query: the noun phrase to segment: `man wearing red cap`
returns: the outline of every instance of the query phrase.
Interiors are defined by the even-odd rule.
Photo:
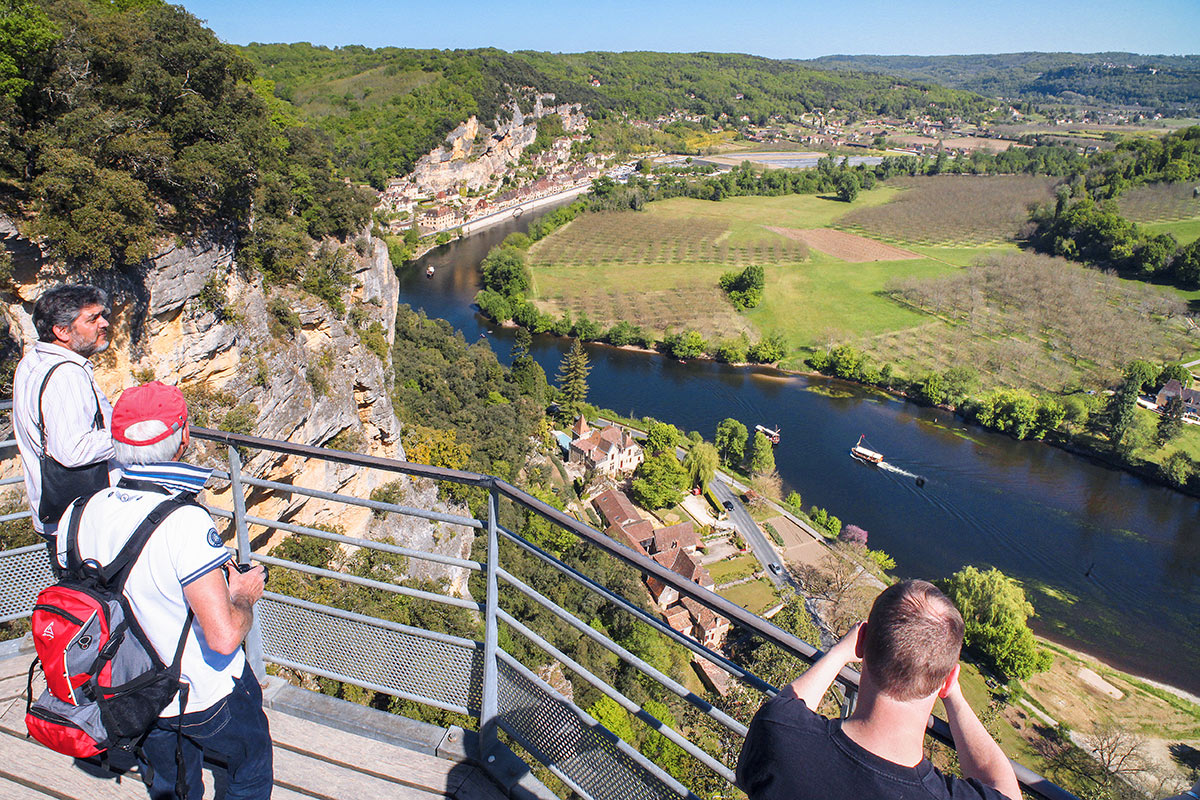
[[[239,647],[253,622],[253,606],[263,591],[265,576],[261,565],[243,573],[235,569],[209,514],[198,505],[186,505],[172,512],[152,534],[131,571],[124,590],[135,615],[164,663],[170,663],[190,609],[194,616],[181,663],[181,680],[189,686],[181,717],[178,699],[168,704],[143,745],[154,775],[149,794],[155,800],[175,797],[178,733],[182,727],[182,753],[189,799],[199,800],[203,794],[201,766],[206,751],[226,762],[229,779],[227,800],[267,800],[273,786],[271,741],[260,688]],[[153,382],[124,391],[112,412],[111,429],[116,457],[127,466],[118,485],[95,493],[79,511],[78,546],[80,557],[105,565],[114,558],[136,528],[167,496],[201,491],[212,471],[178,462],[189,442],[187,406],[179,389]],[[61,530],[68,530],[74,506],[60,520]],[[59,541],[59,561],[65,565],[66,542]]]

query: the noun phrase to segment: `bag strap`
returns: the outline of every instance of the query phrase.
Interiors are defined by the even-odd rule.
[[[164,500],[155,507],[137,527],[114,559],[98,570],[98,576],[102,584],[114,591],[121,592],[133,565],[151,536],[165,518],[179,508],[190,505],[198,505],[195,492],[184,492]]]
[[[47,435],[44,420],[44,412],[42,404],[44,394],[53,373],[60,367],[73,362],[64,360],[56,363],[49,369],[41,385],[38,395],[38,415],[36,426],[39,433],[43,456],[47,456]],[[90,385],[96,402],[96,411],[93,421],[93,430],[102,430],[104,426],[103,415],[94,383],[88,375]],[[87,373],[84,368],[85,376]]]

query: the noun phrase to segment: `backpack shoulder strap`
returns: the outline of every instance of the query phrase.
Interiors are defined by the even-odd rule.
[[[166,518],[177,509],[190,505],[200,506],[194,492],[185,492],[168,498],[157,505],[137,527],[114,559],[99,570],[99,576],[102,583],[117,592],[121,591],[132,567],[152,534]]]
[[[89,499],[94,495],[88,494],[75,499],[69,508],[70,512],[70,521],[67,528],[67,535],[65,551],[67,560],[66,573],[77,578],[81,578],[83,565],[78,546],[78,535],[80,523],[84,507]],[[52,557],[57,560],[57,552]]]

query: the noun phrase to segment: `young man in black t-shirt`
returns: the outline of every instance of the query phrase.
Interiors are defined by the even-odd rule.
[[[907,581],[888,588],[876,599],[866,623],[860,623],[800,677],[761,707],[750,727],[737,767],[738,784],[752,800],[869,800],[880,797],[889,800],[1022,800],[1013,768],[964,699],[958,680],[963,623],[960,613],[938,589],[925,581]],[[943,699],[965,780],[942,775],[924,756],[923,742],[927,720],[938,697]],[[855,712],[845,720],[824,718],[813,712],[843,666],[861,659],[862,674]]]

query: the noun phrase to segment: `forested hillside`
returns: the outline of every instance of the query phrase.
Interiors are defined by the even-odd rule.
[[[152,0],[108,4],[64,0],[3,0],[4,17],[0,26],[0,211],[74,271],[136,267],[172,237],[233,237],[243,265],[286,283],[305,279],[312,241],[330,236],[344,238],[360,230],[369,215],[373,199],[343,182],[331,165],[321,132],[300,122],[255,75],[254,65],[179,7]]]
[[[798,63],[825,69],[866,71],[906,76],[911,79],[932,81],[947,87],[977,92],[988,96],[1030,102],[1085,103],[1140,107],[1166,113],[1197,113],[1200,109],[1200,55],[1148,56],[1129,53],[1014,53],[986,55],[915,56],[833,55]]]
[[[441,143],[447,132],[474,113],[487,125],[499,114],[503,119],[510,96],[524,87],[555,94],[559,102],[580,103],[594,120],[651,120],[678,110],[710,119],[747,117],[760,125],[774,119],[795,120],[808,111],[829,109],[895,116],[975,116],[986,112],[991,103],[971,93],[944,89],[931,84],[864,73],[832,73],[797,64],[738,54],[603,53],[557,54],[525,51],[510,53],[494,49],[439,51],[351,46],[334,49],[303,44],[252,44],[242,50],[275,85],[276,95],[294,104],[305,118],[320,126],[332,138],[339,164],[353,176],[379,185],[387,177],[408,172],[419,156]]]

